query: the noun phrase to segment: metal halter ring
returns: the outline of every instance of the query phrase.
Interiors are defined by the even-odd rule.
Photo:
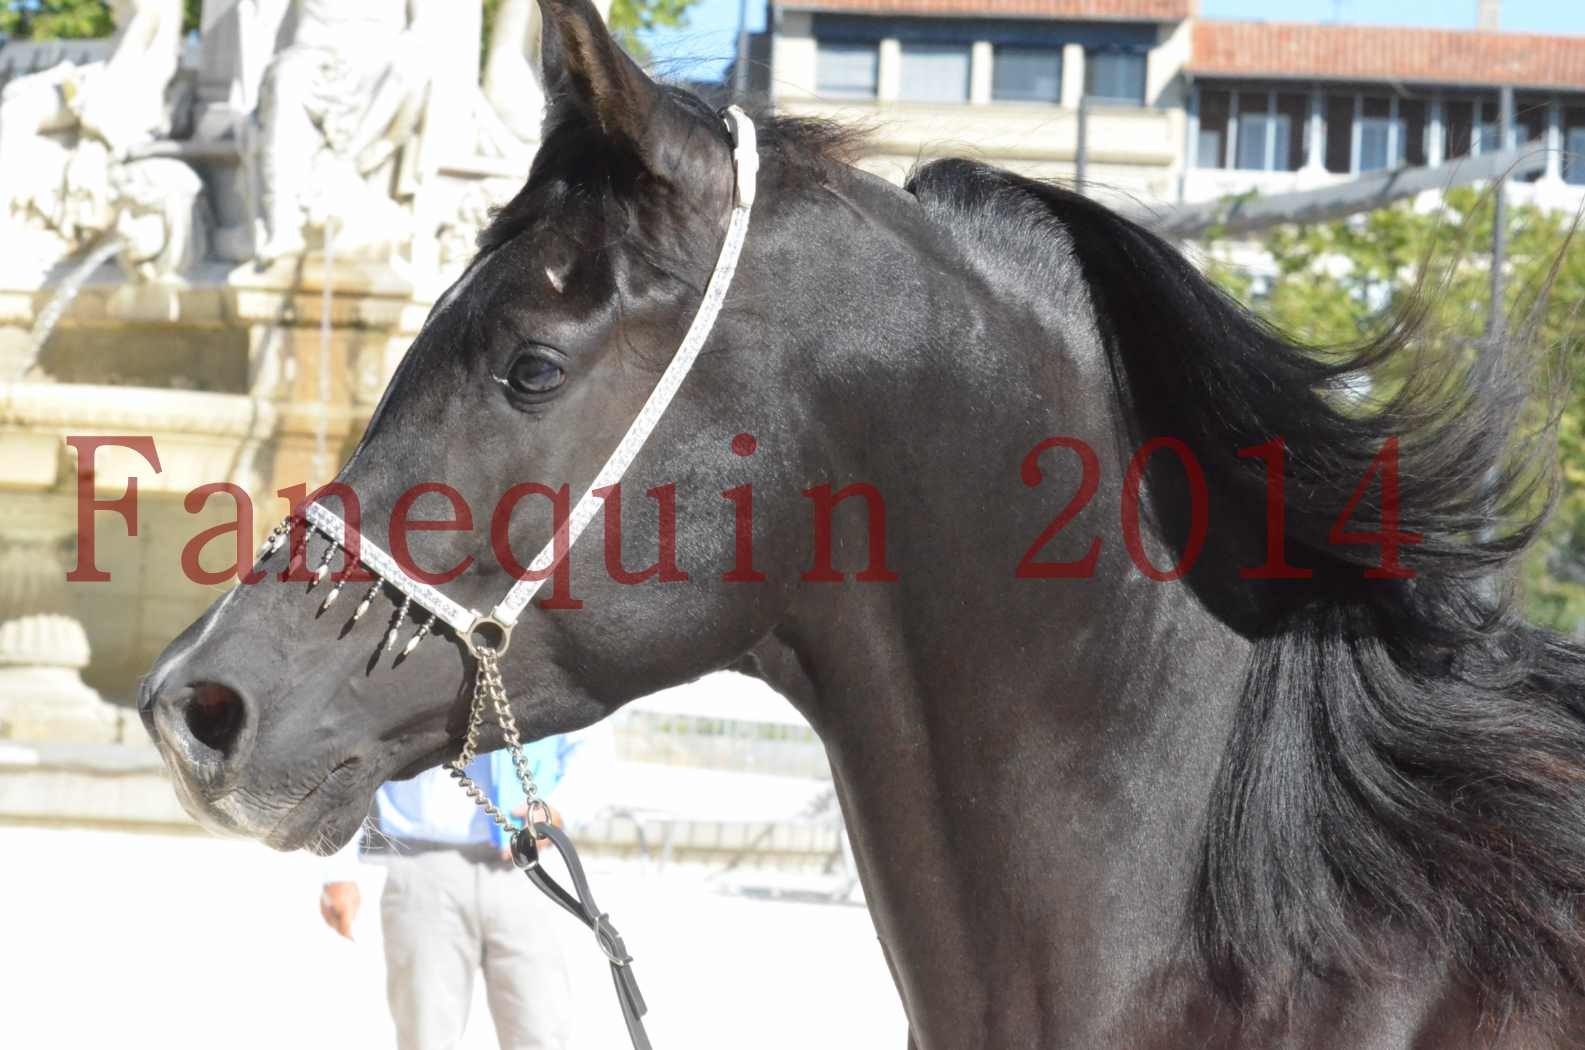
[[[477,617],[461,635],[462,640],[471,655],[478,659],[482,649],[497,657],[504,654],[509,647],[513,626],[504,623],[492,615]]]
[[[527,801],[524,828],[533,829],[542,824],[552,824],[552,812],[548,804],[541,798],[535,797]]]
[[[608,914],[602,912],[593,919],[591,926],[598,946],[612,964],[619,967],[626,966],[632,962],[632,958],[626,950],[624,941],[610,921]]]
[[[539,865],[538,849],[534,834],[529,827],[524,827],[511,837],[510,850],[513,863],[518,869],[526,871]]]

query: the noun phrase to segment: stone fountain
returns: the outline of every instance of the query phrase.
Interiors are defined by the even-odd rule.
[[[286,511],[279,489],[327,480],[357,436],[434,298],[460,270],[489,211],[519,188],[536,147],[542,100],[536,80],[539,16],[535,0],[503,0],[481,71],[481,0],[204,0],[197,43],[181,38],[182,0],[113,0],[116,35],[40,68],[26,42],[0,47],[0,78],[21,67],[0,92],[0,328],[0,740],[99,745],[142,736],[129,712],[140,675],[160,649],[225,586],[192,582],[180,571],[182,545],[210,525],[235,519],[234,500],[188,496],[199,485],[230,482],[251,495],[259,535]],[[109,582],[66,582],[77,557],[79,470],[69,436],[151,435],[159,452],[159,471],[130,449],[101,449],[91,487],[107,499],[138,483],[138,535],[115,513],[96,515],[96,560]]]

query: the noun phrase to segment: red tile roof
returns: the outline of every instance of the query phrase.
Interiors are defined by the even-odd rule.
[[[848,13],[903,16],[957,16],[1161,21],[1179,21],[1194,14],[1195,0],[786,0],[777,6],[792,9]]]
[[[1540,87],[1569,87],[1585,90],[1585,36],[1546,36],[1530,34],[1334,25],[1201,21],[1194,26],[1191,59],[1186,69],[1195,75],[1300,79],[1376,80],[1428,83],[1472,83]]]

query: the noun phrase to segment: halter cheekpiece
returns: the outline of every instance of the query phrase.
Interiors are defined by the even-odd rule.
[[[350,564],[321,602],[321,613],[337,600],[355,559],[376,576],[352,615],[353,622],[362,617],[385,586],[401,597],[381,644],[381,652],[391,652],[415,605],[428,614],[402,649],[398,662],[438,629],[450,630],[476,660],[476,672],[468,730],[461,753],[448,770],[497,825],[512,836],[513,860],[544,893],[590,928],[611,965],[619,1000],[635,1048],[650,1048],[640,1019],[647,1009],[633,979],[630,956],[607,915],[597,910],[575,850],[566,835],[549,823],[549,808],[540,796],[521,749],[521,741],[499,669],[499,658],[507,649],[520,616],[558,564],[557,549],[564,558],[604,504],[595,492],[620,482],[674,398],[714,327],[733,279],[749,225],[759,165],[754,124],[738,106],[725,110],[725,121],[732,137],[735,174],[734,204],[719,255],[699,307],[680,346],[622,438],[563,523],[506,594],[487,614],[454,602],[435,587],[412,578],[389,553],[359,535],[349,538],[344,518],[316,501],[308,504],[300,516],[289,517],[273,530],[258,554],[261,561],[298,536],[306,559],[310,531],[329,542],[309,581],[310,590],[327,578],[335,553],[344,551]],[[464,772],[477,753],[480,728],[489,715],[501,729],[526,796],[528,817],[524,826],[515,825]],[[549,840],[565,858],[575,891],[567,892],[538,863],[537,840]]]

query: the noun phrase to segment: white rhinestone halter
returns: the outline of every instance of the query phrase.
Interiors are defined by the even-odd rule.
[[[360,535],[349,545],[346,524],[340,515],[315,501],[302,512],[307,526],[330,542],[315,572],[314,584],[324,580],[337,549],[346,552],[378,577],[354,613],[355,620],[364,614],[383,583],[399,592],[403,600],[381,645],[385,652],[394,647],[398,631],[414,604],[430,615],[405,645],[402,655],[408,654],[440,624],[448,628],[475,656],[482,647],[492,649],[497,656],[506,651],[514,625],[558,563],[558,547],[564,558],[604,503],[595,493],[620,481],[666,411],[713,329],[736,271],[754,200],[759,162],[754,124],[741,109],[733,105],[726,112],[734,140],[735,194],[727,232],[700,305],[679,348],[625,434],[559,528],[504,597],[488,614],[463,606],[430,585],[411,578],[390,554]],[[289,518],[270,534],[259,554],[263,559],[286,542],[295,522]],[[337,581],[320,608],[324,610],[337,598],[345,580]]]

